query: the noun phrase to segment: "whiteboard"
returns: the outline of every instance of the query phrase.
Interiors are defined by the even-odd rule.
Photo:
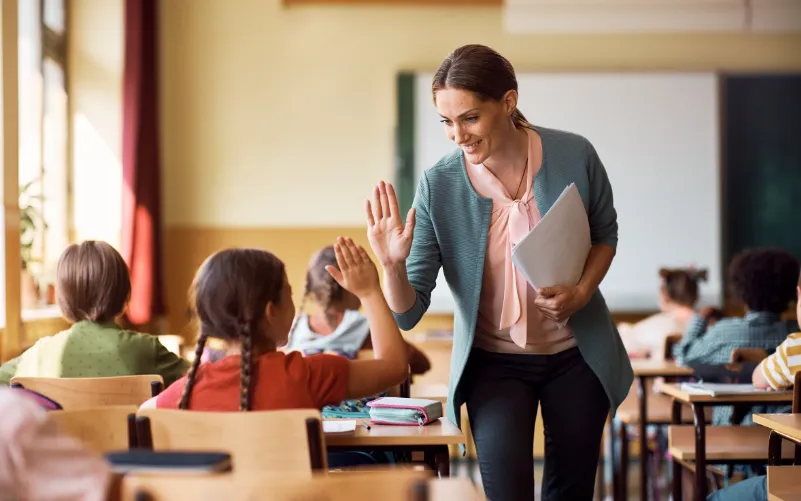
[[[531,73],[518,75],[520,111],[535,125],[578,133],[591,141],[605,166],[612,185],[619,226],[619,241],[615,260],[600,288],[611,310],[628,312],[657,310],[658,270],[662,267],[682,267],[692,265],[709,270],[709,281],[701,285],[701,306],[722,304],[721,225],[718,88],[717,76],[711,73],[572,73]],[[431,73],[416,74],[415,91],[415,187],[421,173],[456,148],[447,138],[431,98]],[[453,313],[455,304],[441,272],[428,312]]]

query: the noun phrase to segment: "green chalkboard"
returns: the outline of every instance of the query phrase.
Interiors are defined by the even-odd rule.
[[[794,75],[744,76],[725,76],[722,80],[723,141],[722,156],[723,163],[724,235],[724,262],[729,262],[732,255],[746,248],[771,246],[784,248],[801,260],[801,74]]]

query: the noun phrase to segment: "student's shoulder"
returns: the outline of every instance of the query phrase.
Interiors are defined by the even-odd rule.
[[[276,352],[265,355],[272,370],[285,370],[287,373],[296,378],[304,378],[315,372],[324,371],[337,371],[341,370],[348,365],[348,359],[342,356],[330,354],[317,354],[305,356],[304,354],[298,351],[287,352],[289,353]]]

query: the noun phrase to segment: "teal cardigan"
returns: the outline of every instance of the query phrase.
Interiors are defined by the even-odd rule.
[[[492,200],[478,195],[469,180],[461,150],[456,150],[423,174],[412,206],[416,209],[416,222],[411,251],[407,261],[408,278],[416,293],[416,302],[408,312],[394,315],[398,324],[404,330],[412,329],[426,312],[441,266],[455,302],[454,336],[452,352],[447,416],[455,425],[460,425],[460,410],[465,400],[460,387],[461,378],[474,341],[492,205]],[[543,152],[542,164],[533,182],[533,193],[540,214],[545,215],[567,185],[575,183],[587,210],[593,244],[603,243],[616,247],[618,226],[611,187],[604,167],[590,142],[581,136],[557,130],[534,127],[541,137]],[[597,290],[586,305],[568,320],[581,354],[602,384],[608,396],[613,413],[627,395],[633,380],[632,367],[602,294]]]

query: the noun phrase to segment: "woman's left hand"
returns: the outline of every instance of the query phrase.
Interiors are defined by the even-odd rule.
[[[586,305],[589,300],[589,295],[581,288],[577,286],[555,286],[537,289],[538,296],[535,298],[534,302],[538,309],[549,319],[558,323],[564,322],[569,318],[577,311]]]

